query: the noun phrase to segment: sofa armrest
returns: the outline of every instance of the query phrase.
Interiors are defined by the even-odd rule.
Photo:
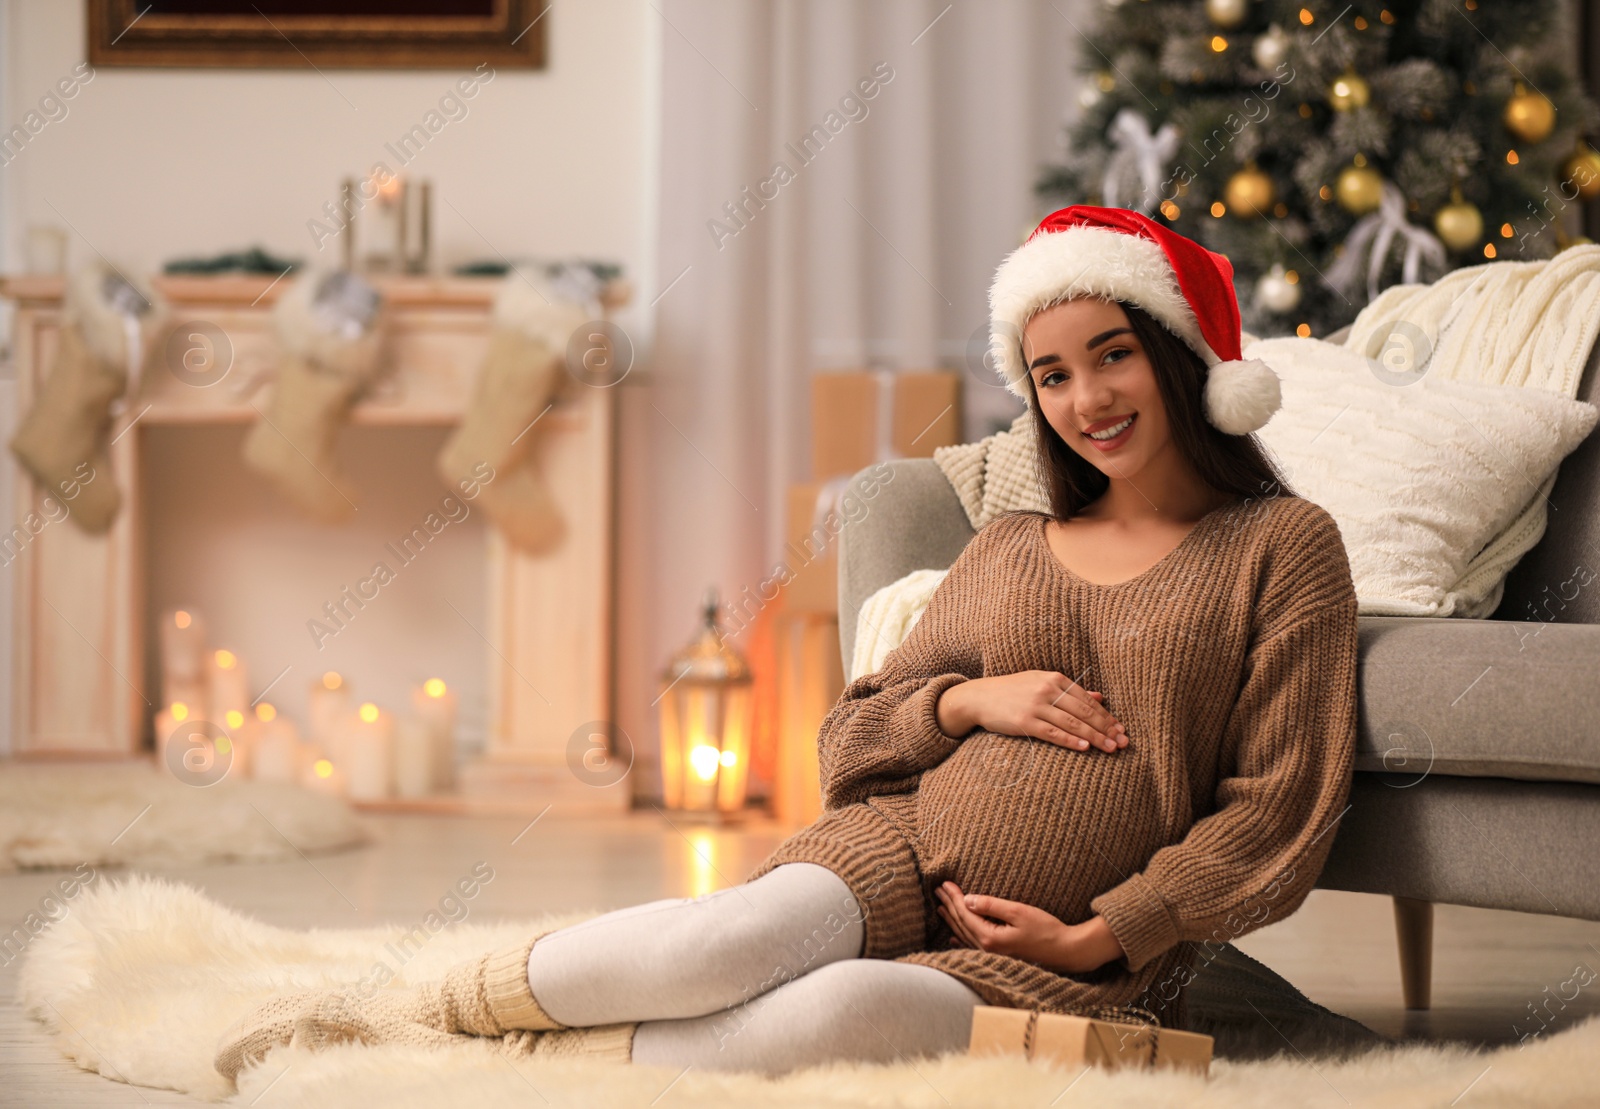
[[[846,495],[860,504],[841,513],[846,520],[838,536],[839,635],[844,669],[848,673],[853,654],[857,620],[863,601],[877,590],[918,569],[947,569],[975,534],[953,487],[933,459],[919,458],[884,462],[891,476],[877,480],[877,464],[852,476]],[[869,496],[865,491],[876,485],[876,492]]]
[[[1595,722],[1600,719],[1600,690],[1594,678],[1600,671],[1600,625],[1362,615],[1358,621],[1360,638],[1358,771],[1389,771],[1404,783],[1430,776],[1484,777],[1600,784],[1600,747],[1595,740]]]

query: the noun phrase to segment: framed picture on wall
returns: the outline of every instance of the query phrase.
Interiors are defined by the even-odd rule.
[[[94,66],[170,67],[351,68],[475,68],[482,62],[498,68],[544,68],[547,0],[87,0],[88,58]]]

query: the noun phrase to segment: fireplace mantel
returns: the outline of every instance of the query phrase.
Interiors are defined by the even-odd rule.
[[[133,396],[112,423],[111,465],[125,501],[109,533],[90,537],[66,520],[41,529],[17,552],[14,563],[12,747],[18,757],[137,758],[160,691],[143,690],[145,536],[138,490],[144,428],[248,423],[270,393],[277,354],[268,311],[289,282],[266,276],[163,276],[150,279],[171,307],[170,332],[160,337]],[[489,732],[485,755],[462,769],[460,792],[395,807],[511,811],[617,811],[631,804],[625,766],[607,774],[596,747],[613,712],[615,389],[589,387],[567,375],[552,410],[542,418],[532,460],[559,501],[568,528],[560,546],[536,558],[517,551],[491,529],[487,556]],[[490,278],[374,277],[390,313],[389,365],[380,384],[353,411],[351,423],[375,426],[447,426],[459,421],[489,338],[489,313],[498,280]],[[16,303],[13,340],[19,411],[27,411],[50,368],[60,321],[63,277],[26,275],[0,279],[0,294]],[[166,351],[194,344],[193,335],[221,336],[230,349],[231,366],[217,383],[197,388],[168,371]],[[19,519],[40,508],[41,494],[19,469],[14,501]]]

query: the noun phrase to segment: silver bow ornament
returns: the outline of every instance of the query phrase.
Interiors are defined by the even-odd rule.
[[[1427,230],[1406,220],[1406,200],[1399,188],[1386,180],[1381,187],[1380,208],[1356,221],[1347,239],[1344,252],[1329,268],[1325,279],[1330,286],[1342,292],[1354,286],[1362,256],[1367,256],[1367,289],[1369,302],[1379,296],[1378,280],[1395,235],[1403,236],[1406,244],[1402,265],[1402,281],[1405,285],[1418,283],[1420,262],[1425,258],[1432,264],[1442,266],[1446,259],[1446,251],[1439,239]]]
[[[1176,154],[1181,138],[1179,130],[1172,123],[1164,123],[1153,135],[1145,118],[1132,108],[1122,108],[1108,127],[1108,137],[1114,149],[1107,165],[1102,184],[1103,204],[1108,207],[1127,207],[1147,215],[1161,199],[1159,193],[1165,167]],[[1135,177],[1141,186],[1137,205],[1122,203],[1125,184],[1131,186]]]

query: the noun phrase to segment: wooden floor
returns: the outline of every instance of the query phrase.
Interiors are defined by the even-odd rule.
[[[664,897],[696,895],[739,882],[784,836],[784,828],[764,822],[733,830],[699,827],[646,810],[623,819],[544,820],[408,816],[369,816],[379,843],[351,852],[274,864],[151,870],[199,886],[212,898],[280,927],[365,927],[389,921],[414,921],[435,905],[442,892],[481,861],[494,868],[494,877],[471,904],[471,919],[524,918],[546,911],[604,910]],[[1600,969],[1600,923],[1446,906],[1437,908],[1433,1009],[1411,1014],[1402,1008],[1390,901],[1371,896],[1316,890],[1296,916],[1239,939],[1237,946],[1276,969],[1315,1000],[1390,1036],[1508,1043],[1533,1024],[1528,1009],[1553,994],[1580,964]],[[38,1107],[203,1104],[170,1092],[130,1087],[79,1070],[63,1059],[14,1002],[18,963],[0,969],[0,1105]],[[0,924],[9,932],[60,876],[53,871],[0,875]],[[1556,1016],[1551,1033],[1600,1009],[1600,990],[1586,990]]]

